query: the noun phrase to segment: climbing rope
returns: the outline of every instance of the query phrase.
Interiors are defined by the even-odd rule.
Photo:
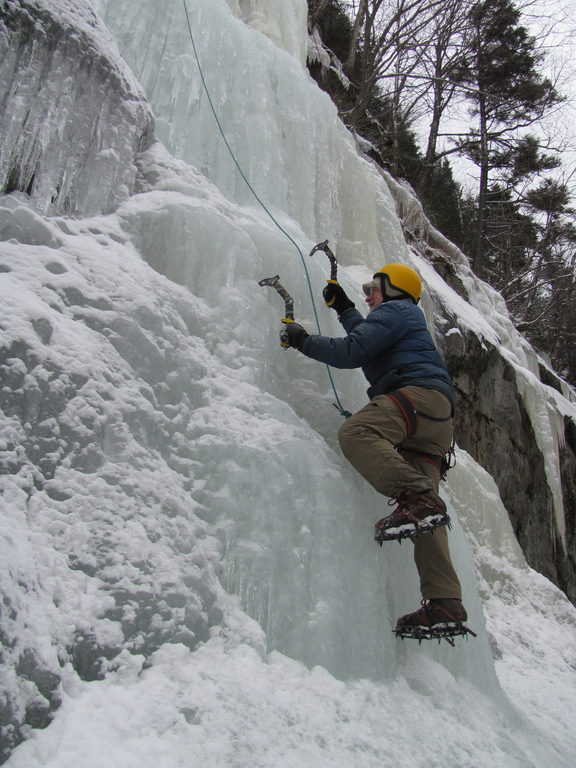
[[[212,113],[223,141],[240,175],[253,196],[280,232],[289,240],[298,252],[305,274],[318,333],[321,334],[321,330],[309,273],[303,253],[295,240],[281,225],[257,193],[244,172],[236,157],[234,152],[229,143],[212,100],[206,81],[197,50],[188,11],[186,0],[182,0],[191,44],[203,87]],[[330,368],[326,365],[329,379],[336,401],[334,405],[339,411],[343,417],[348,418],[351,414],[343,408],[338,395]]]

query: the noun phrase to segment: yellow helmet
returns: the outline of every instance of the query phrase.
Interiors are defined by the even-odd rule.
[[[382,293],[384,297],[388,299],[399,298],[411,298],[417,304],[421,295],[422,285],[420,277],[415,270],[406,265],[398,263],[392,263],[384,266],[374,274],[374,278],[380,279],[382,286]]]

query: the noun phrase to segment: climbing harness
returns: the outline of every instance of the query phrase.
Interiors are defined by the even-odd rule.
[[[297,251],[304,269],[318,333],[321,333],[320,323],[315,303],[310,277],[302,251],[294,239],[281,225],[254,189],[237,159],[233,150],[228,141],[219,118],[208,88],[198,54],[188,11],[186,0],[182,0],[187,26],[195,60],[197,65],[203,88],[206,94],[209,105],[222,139],[242,179],[253,196],[280,232],[290,241]],[[343,417],[348,418],[351,414],[342,407],[330,368],[326,366],[331,387],[336,401],[334,405]]]
[[[284,300],[285,304],[285,316],[281,318],[281,322],[286,324],[294,322],[294,314],[293,307],[294,303],[292,298],[279,281],[279,275],[269,278],[265,278],[259,281],[258,285],[262,287],[267,286],[273,287],[281,296]],[[280,343],[283,348],[289,348],[290,345],[288,335],[284,328],[280,333]]]
[[[407,432],[406,439],[411,437],[416,433],[418,417],[439,423],[448,421],[453,418],[454,414],[452,409],[450,416],[441,418],[432,416],[417,410],[409,396],[400,390],[385,394],[397,405],[407,425]],[[454,467],[456,463],[455,448],[455,441],[453,437],[450,447],[445,455],[440,456],[401,447],[399,450],[403,453],[412,453],[433,464],[439,469],[441,480],[446,480],[446,474],[448,470]]]

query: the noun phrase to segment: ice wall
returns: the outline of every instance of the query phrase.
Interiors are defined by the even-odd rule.
[[[134,190],[134,156],[149,143],[153,130],[152,114],[141,88],[120,58],[108,32],[88,4],[80,4],[67,0],[54,0],[48,4],[40,0],[3,2],[0,17],[0,193],[18,192],[38,210],[46,213],[85,214],[111,210]]]
[[[359,756],[370,740],[365,766],[381,765],[389,735],[380,731],[385,701],[404,701],[403,717],[389,713],[400,731],[415,711],[426,711],[434,749],[419,735],[413,751],[422,766],[454,755],[453,724],[463,709],[472,766],[475,740],[506,766],[554,765],[555,746],[535,744],[522,721],[534,722],[536,706],[519,716],[501,689],[493,659],[504,656],[498,608],[488,618],[494,628],[488,636],[480,598],[489,601],[491,585],[524,568],[505,516],[492,518],[496,491],[470,462],[445,494],[456,520],[452,543],[477,641],[451,647],[431,644],[419,650],[396,641],[390,631],[398,615],[417,606],[419,597],[409,545],[378,549],[372,539],[372,524],[387,508],[342,459],[334,438],[340,421],[324,368],[278,346],[277,333],[283,308],[276,292],[256,286],[260,278],[278,273],[296,298],[296,317],[311,328],[314,320],[305,272],[297,250],[239,180],[214,125],[185,32],[181,2],[98,4],[127,58],[153,96],[159,133],[173,154],[157,143],[138,156],[136,193],[107,216],[43,217],[16,194],[0,198],[0,287],[5,312],[0,330],[2,387],[2,629],[8,678],[1,705],[5,750],[27,735],[26,726],[45,727],[63,697],[70,712],[82,678],[92,691],[106,690],[133,672],[135,686],[163,675],[165,665],[182,670],[183,690],[166,694],[164,714],[152,722],[165,739],[173,727],[197,744],[200,728],[208,745],[251,729],[278,702],[273,663],[290,679],[289,690],[310,686],[302,708],[288,707],[286,730],[296,720],[305,741],[316,736],[305,729],[307,705],[315,711],[328,699],[336,714],[334,730],[369,713],[377,736],[352,742]],[[291,35],[281,42],[246,25],[258,15],[265,32],[276,18],[275,4],[186,0],[223,123],[251,181],[305,254],[318,239],[330,238],[342,259],[341,282],[361,305],[358,285],[384,257],[410,257],[392,195],[377,171],[358,155],[329,101],[308,78]],[[202,721],[211,681],[185,677],[204,665],[239,704],[218,695],[221,716],[213,732]],[[365,403],[365,382],[358,371],[334,375],[343,404],[351,411]],[[48,742],[32,740],[15,765],[37,754],[58,764],[60,730],[49,730]],[[319,298],[329,267],[322,256],[307,261],[313,291]],[[558,602],[558,616],[571,617],[563,598],[548,584],[540,594]],[[325,331],[338,333],[336,319],[318,302]],[[279,657],[279,651],[320,672],[314,677]],[[476,720],[479,699],[491,727],[488,738]],[[536,612],[522,588],[522,570],[513,597]],[[562,736],[560,766],[569,752],[570,736]],[[433,287],[456,305],[456,298],[438,281]],[[115,731],[113,707],[102,733]],[[424,306],[433,323],[435,306],[428,297]],[[223,663],[235,684],[221,683]],[[347,757],[346,745],[335,738],[336,752]],[[525,670],[540,651],[526,652]],[[294,6],[287,0],[276,7],[286,13]],[[484,565],[479,581],[473,556]],[[84,730],[71,726],[72,740]]]
[[[336,116],[334,104],[312,82],[301,61],[232,15],[224,0],[213,2],[189,2],[188,7],[192,30],[205,79],[223,129],[238,162],[254,189],[270,209],[293,218],[308,237],[316,242],[329,236],[338,246],[342,263],[367,261],[370,267],[381,266],[383,252],[401,256],[407,250],[388,190],[370,164],[359,158],[353,139]],[[97,6],[121,47],[121,52],[144,87],[156,115],[156,135],[174,155],[195,166],[234,202],[259,207],[222,143],[200,79],[180,0],[170,0],[162,5],[131,0],[120,5],[99,0]],[[267,20],[279,19],[275,6],[282,5],[284,14],[294,18],[293,6],[297,6],[299,19],[304,14],[305,2],[258,4]],[[296,33],[302,30],[291,25],[286,28]],[[286,44],[292,50],[296,43],[293,39]],[[225,54],[227,66],[221,66]]]
[[[308,10],[307,3],[300,0],[294,0],[288,3],[283,0],[228,0],[228,4],[231,10],[248,25],[264,34],[279,46],[296,57],[304,64],[306,59],[307,49],[307,20]]]
[[[142,156],[142,175],[156,183],[125,203],[114,216],[73,220],[41,218],[9,196],[2,199],[1,216],[8,229],[16,221],[34,236],[34,243],[3,242],[0,281],[5,312],[1,336],[3,509],[2,573],[4,661],[10,672],[4,694],[5,750],[21,738],[20,723],[44,727],[61,699],[61,664],[70,664],[85,681],[113,671],[123,649],[147,658],[162,644],[178,642],[193,650],[213,636],[287,654],[311,666],[319,664],[340,677],[393,678],[403,657],[389,630],[396,616],[419,601],[409,547],[394,547],[385,553],[373,545],[371,526],[386,506],[351,471],[334,446],[339,421],[324,371],[283,351],[277,344],[279,308],[275,296],[255,284],[263,270],[276,271],[292,256],[284,238],[258,214],[232,204],[194,170],[175,162],[158,147]],[[459,533],[456,560],[463,576],[471,618],[482,639],[454,650],[433,647],[429,653],[491,694],[497,689],[467,545]],[[352,375],[341,382],[340,395],[352,408],[364,401],[364,381]],[[312,269],[314,283],[323,285],[324,266]]]
[[[396,258],[412,263],[425,277],[429,290],[422,304],[457,378],[460,400],[458,427],[466,448],[496,477],[518,534],[531,563],[576,599],[576,573],[572,534],[566,535],[567,522],[575,515],[569,474],[560,465],[571,466],[575,453],[566,436],[556,437],[557,396],[538,384],[538,361],[534,352],[513,326],[501,297],[471,273],[466,257],[431,228],[412,192],[361,156],[351,135],[344,129],[329,98],[312,84],[299,56],[292,55],[302,34],[306,2],[258,3],[190,3],[186,5],[200,70],[180,0],[161,6],[129,1],[121,6],[101,0],[97,5],[146,90],[158,118],[158,136],[172,153],[199,168],[230,200],[263,210],[236,166],[237,161],[258,197],[283,222],[286,215],[312,243],[329,236],[343,265],[363,264],[368,271]],[[291,269],[290,283],[301,297],[308,291],[296,250],[279,271],[282,277]],[[299,21],[286,26],[284,41],[265,31],[286,15]],[[256,15],[261,21],[262,35],[248,25]],[[208,87],[220,126],[216,122],[201,77]],[[515,468],[510,472],[498,456],[508,455]],[[223,130],[235,159],[227,151],[219,128]],[[446,292],[444,279],[454,286],[459,294]],[[232,66],[220,67],[220,56],[225,54]],[[304,318],[313,321],[309,305],[303,306]],[[569,436],[571,415],[564,430]],[[444,280],[438,280],[432,262]]]

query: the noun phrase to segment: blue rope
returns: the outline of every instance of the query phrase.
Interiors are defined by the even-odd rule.
[[[295,247],[300,257],[305,274],[315,319],[318,332],[321,335],[321,330],[310,278],[304,255],[297,243],[292,237],[281,225],[256,192],[239,163],[228,141],[213,103],[204,75],[198,54],[187,8],[186,0],[182,0],[184,8],[188,30],[195,58],[203,87],[207,97],[211,110],[224,143],[241,177],[256,200],[275,225]],[[336,401],[334,405],[344,417],[348,418],[351,414],[343,408],[338,395],[330,368],[326,365],[329,379]]]

